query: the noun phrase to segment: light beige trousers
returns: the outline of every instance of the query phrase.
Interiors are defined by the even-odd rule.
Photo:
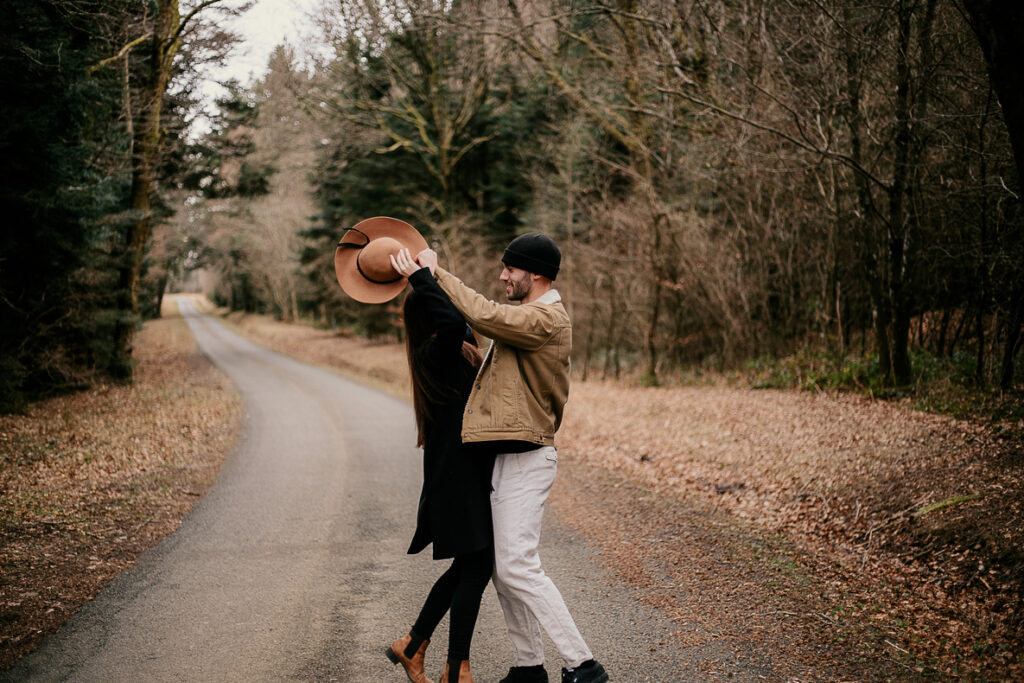
[[[491,504],[494,530],[495,563],[493,581],[504,615],[510,637],[516,649],[515,666],[530,666],[544,663],[544,650],[540,627],[548,634],[568,667],[572,668],[593,657],[574,622],[559,591],[542,568],[538,551],[544,506],[552,487],[557,469],[557,451],[551,446],[521,453],[501,454],[497,456],[492,478]]]

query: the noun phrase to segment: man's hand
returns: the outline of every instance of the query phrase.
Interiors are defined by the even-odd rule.
[[[436,270],[438,263],[438,254],[433,250],[428,248],[417,254],[416,259],[420,266],[429,268],[432,275],[436,274]]]
[[[412,258],[408,248],[403,248],[389,257],[392,266],[401,276],[408,277],[421,268]]]

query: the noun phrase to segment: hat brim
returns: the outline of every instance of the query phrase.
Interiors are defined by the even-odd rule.
[[[405,287],[408,278],[402,277],[394,282],[382,284],[370,281],[355,266],[360,249],[337,247],[335,255],[335,274],[341,288],[352,298],[363,303],[384,303],[396,297]],[[413,226],[400,220],[384,216],[379,216],[363,220],[348,230],[342,238],[340,242],[355,243],[386,237],[394,239],[409,250],[414,256],[428,247],[426,241]]]

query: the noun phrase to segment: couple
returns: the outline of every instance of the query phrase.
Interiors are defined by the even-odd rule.
[[[429,683],[424,672],[424,653],[437,623],[450,610],[449,650],[440,683],[470,683],[469,650],[483,591],[492,576],[517,658],[502,683],[548,683],[540,626],[548,633],[567,664],[562,670],[562,683],[603,683],[608,677],[583,640],[557,588],[541,569],[538,547],[544,505],[555,477],[557,457],[553,442],[568,395],[571,324],[553,284],[560,264],[560,253],[551,238],[535,233],[519,236],[505,249],[500,277],[509,300],[523,305],[499,304],[488,300],[437,265],[437,256],[411,227],[393,220],[383,230],[369,219],[345,234],[335,259],[339,280],[350,295],[342,274],[355,272],[371,286],[400,291],[406,279],[413,286],[403,305],[419,443],[424,449],[424,479],[416,530],[409,552],[417,553],[433,542],[433,559],[454,558],[450,567],[433,585],[410,632],[385,650],[390,661],[402,665],[412,683]],[[485,357],[481,357],[471,328],[494,340]],[[381,258],[386,251],[391,271],[386,273]]]

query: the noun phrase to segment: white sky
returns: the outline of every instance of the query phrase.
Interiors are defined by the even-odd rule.
[[[307,54],[323,50],[322,39],[312,17],[320,13],[324,0],[257,0],[254,6],[242,15],[231,20],[225,28],[233,31],[240,39],[229,54],[224,67],[207,66],[206,72],[209,77],[200,87],[207,112],[212,111],[214,100],[225,93],[219,83],[234,78],[245,86],[264,74],[270,54],[277,45],[287,43],[293,47],[300,60]],[[200,135],[209,129],[201,115],[194,124],[192,135]]]
[[[310,15],[317,13],[322,4],[322,0],[257,0],[256,4],[241,16],[234,19],[227,27],[238,35],[241,40],[232,51],[224,68],[210,69],[211,76],[216,80],[236,79],[244,85],[264,74],[268,58],[275,46],[284,43],[290,44],[300,56],[310,48],[315,50],[317,46],[311,43],[320,39]]]
[[[250,75],[262,75],[271,52],[276,45],[286,41],[299,51],[317,35],[310,15],[316,12],[323,0],[258,0],[252,8],[236,20],[235,30],[243,39],[230,61],[231,73],[242,82],[248,82]]]

